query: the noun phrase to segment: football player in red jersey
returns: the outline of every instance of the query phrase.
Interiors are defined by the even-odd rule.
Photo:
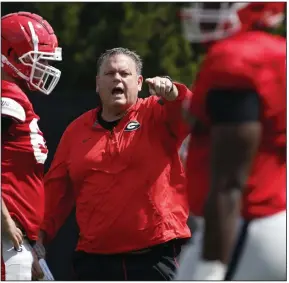
[[[2,141],[1,148],[2,158],[1,162],[2,194],[1,204],[2,234],[1,280],[31,280],[31,273],[33,258],[29,243],[37,240],[40,225],[42,221],[44,210],[44,194],[43,179],[44,163],[48,153],[43,135],[38,126],[39,117],[35,113],[32,105],[25,93],[26,86],[31,90],[38,90],[45,94],[49,94],[57,84],[61,74],[59,70],[49,65],[49,61],[60,61],[62,56],[61,50],[58,46],[57,38],[48,22],[38,15],[26,12],[7,14],[1,18],[1,60],[2,64],[1,77],[1,107]]]
[[[196,3],[195,7],[183,9],[181,14],[187,39],[193,42],[204,42],[208,48],[206,56],[194,85],[194,94],[188,109],[190,114],[198,119],[192,128],[192,132],[187,162],[187,169],[190,207],[193,214],[199,217],[199,232],[194,235],[194,243],[183,253],[176,280],[286,280],[286,55],[286,38],[269,34],[265,29],[277,27],[284,18],[285,2],[273,3],[235,3],[215,2],[213,3]],[[202,237],[202,226],[205,232]]]

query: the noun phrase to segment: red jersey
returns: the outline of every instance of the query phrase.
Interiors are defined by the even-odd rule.
[[[11,216],[20,223],[31,240],[36,240],[43,217],[44,211],[44,190],[43,185],[44,163],[48,153],[42,133],[39,129],[37,122],[39,118],[34,112],[32,105],[27,97],[16,84],[2,80],[2,98],[1,96],[2,115],[15,120],[8,132],[2,136],[2,161],[1,159],[2,196]]]
[[[175,238],[190,238],[190,231],[186,223],[188,218],[189,209],[185,183],[185,174],[178,154],[178,150],[184,137],[188,135],[189,129],[182,120],[181,113],[181,105],[184,97],[190,97],[191,93],[185,86],[178,84],[179,96],[176,101],[159,103],[156,96],[138,100],[129,110],[116,127],[111,131],[102,128],[97,121],[97,113],[99,109],[88,111],[69,125],[62,137],[50,169],[45,178],[45,193],[46,201],[44,222],[42,228],[47,234],[49,240],[54,236],[75,204],[77,221],[80,231],[77,249],[92,253],[110,254],[137,250],[163,243]]]
[[[198,117],[202,124],[202,129],[196,129],[191,139],[187,163],[190,206],[192,213],[202,216],[209,185],[209,175],[210,121],[206,113],[206,95],[210,89],[253,90],[259,94],[261,105],[261,121],[263,128],[262,138],[258,153],[255,158],[251,173],[244,191],[243,204],[243,216],[248,219],[266,216],[286,209],[286,61],[286,40],[282,37],[270,35],[262,32],[246,32],[218,42],[213,45],[206,57],[194,86],[194,94],[191,104],[191,112]]]

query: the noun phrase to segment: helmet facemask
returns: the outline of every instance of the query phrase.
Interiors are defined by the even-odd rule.
[[[181,14],[182,24],[185,36],[190,42],[208,42],[218,40],[229,36],[235,33],[241,29],[241,24],[238,16],[236,10],[237,6],[227,2],[214,2],[202,3],[195,3],[189,8],[182,8]]]
[[[228,37],[241,31],[258,30],[266,28],[274,28],[280,25],[284,18],[284,14],[285,2],[249,2],[245,3],[237,2],[205,2],[192,4],[190,8],[183,8],[181,11],[181,17],[184,35],[188,41],[195,43],[210,43]]]
[[[19,60],[22,64],[31,68],[28,83],[34,88],[46,94],[50,94],[57,84],[59,80],[61,75],[61,71],[54,67],[48,64],[50,60],[51,61],[61,61],[62,56],[61,52],[61,48],[55,48],[55,53],[31,51],[21,56]]]

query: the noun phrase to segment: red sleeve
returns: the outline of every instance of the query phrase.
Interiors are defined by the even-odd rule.
[[[51,166],[48,172],[45,176],[44,180],[45,190],[45,211],[44,220],[40,228],[45,231],[47,235],[47,241],[50,241],[56,234],[72,210],[75,202],[74,197],[73,188],[68,174],[67,161],[69,150],[68,137],[68,133],[66,130],[62,137],[57,149]]]
[[[159,100],[155,108],[157,115],[162,116],[167,124],[170,131],[174,136],[178,138],[181,143],[185,137],[190,133],[190,128],[184,120],[182,114],[182,107],[184,100],[188,99],[190,100],[192,96],[192,92],[184,85],[180,83],[174,82],[174,83],[177,88],[179,93],[177,99],[173,101],[167,101],[164,99]]]

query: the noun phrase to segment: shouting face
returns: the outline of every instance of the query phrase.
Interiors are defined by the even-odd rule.
[[[99,73],[97,77],[97,90],[99,93],[104,108],[119,110],[124,111],[127,109],[137,101],[138,93],[141,89],[143,80],[143,77],[137,73],[136,63],[133,59],[126,55],[122,54],[117,54],[111,56],[104,60],[104,61],[100,67]]]

